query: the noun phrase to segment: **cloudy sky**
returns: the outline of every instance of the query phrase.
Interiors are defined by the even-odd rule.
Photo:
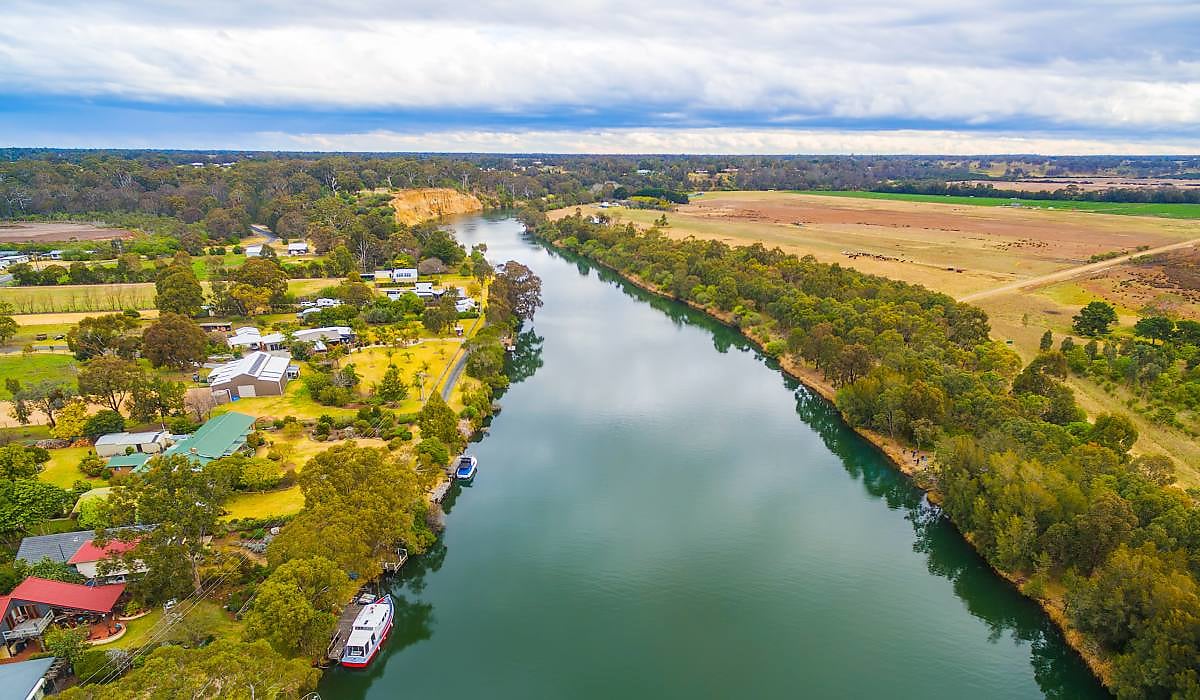
[[[0,5],[0,146],[231,148],[325,150],[681,153],[1200,153],[1200,2],[1083,0],[970,2],[853,0],[837,1],[531,0],[319,0],[114,2],[103,0],[4,0]]]

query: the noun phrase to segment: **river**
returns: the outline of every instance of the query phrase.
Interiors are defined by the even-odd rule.
[[[467,245],[486,241],[492,261],[519,260],[542,277],[545,306],[520,342],[510,387],[486,439],[472,447],[479,460],[479,476],[447,501],[447,532],[434,552],[414,560],[392,589],[399,601],[397,625],[381,657],[367,671],[330,670],[319,688],[322,698],[680,698],[715,697],[1080,698],[1107,696],[1041,611],[991,572],[958,533],[876,449],[847,428],[831,405],[785,377],[734,332],[681,305],[652,297],[581,261],[571,260],[524,239],[519,223],[501,216],[472,216],[455,221],[456,235]]]

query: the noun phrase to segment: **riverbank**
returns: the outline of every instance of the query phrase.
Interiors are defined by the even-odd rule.
[[[1111,666],[1091,641],[1070,626],[1061,594],[1045,599],[1030,595],[1024,589],[1025,578],[999,569],[979,553],[992,571],[1010,583],[1021,594],[1038,605],[1061,632],[1068,645],[1084,662],[1093,675],[1107,687],[1111,687]],[[931,503],[941,503],[942,495],[923,477],[918,461],[932,462],[933,455],[927,452],[916,451],[895,439],[868,429],[852,425],[848,426],[884,454],[892,467],[909,478],[912,483],[927,494]],[[683,303],[728,327],[737,331],[767,357],[766,346],[769,342],[782,339],[754,333],[738,326],[733,314],[699,304],[689,300],[679,300],[638,276],[623,272],[588,256],[589,263],[608,270],[638,288],[662,298]],[[776,358],[782,372],[834,404],[838,389],[815,369],[791,358]],[[578,253],[545,238],[537,237],[539,241],[556,250],[578,255]],[[978,552],[976,543],[954,525],[966,542]],[[953,523],[947,515],[947,522]]]

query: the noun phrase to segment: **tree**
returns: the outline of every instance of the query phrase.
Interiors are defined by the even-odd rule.
[[[259,587],[255,594],[254,604],[246,619],[246,637],[250,640],[265,638],[278,653],[288,656],[299,654],[309,658],[315,657],[324,651],[337,620],[336,612],[345,599],[354,592],[356,585],[337,564],[323,557],[312,557],[291,560],[279,565]]]
[[[125,555],[128,565],[140,559],[149,570],[133,585],[146,600],[154,601],[191,593],[200,587],[199,563],[204,549],[204,538],[213,531],[234,486],[231,476],[214,460],[200,469],[184,454],[152,456],[145,472],[131,476],[124,486],[114,488],[107,502],[111,520],[116,524],[147,523],[158,524],[154,529],[141,535],[138,545]],[[190,571],[190,577],[180,576],[181,571]]]
[[[43,557],[40,561],[30,564],[21,561],[17,562],[19,573],[24,577],[33,577],[69,583],[84,583],[85,579],[70,564]]]
[[[422,324],[432,333],[437,334],[444,332],[457,318],[454,301],[446,295],[434,304],[426,308],[422,314],[421,319]]]
[[[39,466],[32,452],[20,444],[10,444],[0,447],[0,477],[10,482],[19,478],[28,478],[33,477],[39,472]]]
[[[299,697],[316,686],[321,673],[306,659],[288,659],[276,652],[267,641],[243,642],[225,638],[220,638],[207,646],[192,648],[171,644],[159,647],[145,659],[144,663],[114,683],[76,686],[57,696],[65,700],[124,700],[128,698],[195,698],[208,697],[235,700],[282,700]]]
[[[184,401],[187,390],[185,384],[156,376],[147,376],[143,373],[134,382],[127,404],[131,417],[140,422],[147,422],[155,420],[165,421],[168,416],[181,413],[184,409]]]
[[[1135,323],[1134,330],[1140,336],[1148,338],[1161,344],[1172,338],[1175,331],[1175,322],[1168,318],[1159,316],[1153,316],[1140,319]]]
[[[1121,454],[1128,452],[1137,440],[1138,432],[1130,419],[1122,414],[1100,414],[1097,418],[1088,438],[1092,442],[1099,444]]]
[[[80,371],[78,382],[80,394],[87,396],[93,401],[106,406],[111,410],[119,412],[126,398],[144,374],[141,368],[133,361],[111,356],[99,356],[85,363]]]
[[[404,381],[397,366],[390,363],[380,382],[375,385],[375,394],[382,401],[388,403],[396,403],[405,399],[408,394],[408,386]]]
[[[68,331],[66,340],[68,347],[79,361],[86,360],[106,354],[114,354],[124,358],[132,358],[137,350],[138,338],[131,333],[137,326],[137,320],[123,314],[109,314],[96,317],[86,317]]]
[[[1046,330],[1039,342],[1039,350],[1042,352],[1046,352],[1052,349],[1053,343],[1053,335],[1051,330]]]
[[[73,500],[72,495],[60,487],[29,478],[19,478],[12,481],[0,481],[0,533],[14,533],[24,531],[51,518],[59,517]]]
[[[190,317],[197,316],[204,302],[204,291],[190,266],[175,265],[169,268],[156,282],[156,290],[155,305],[160,311]]]
[[[461,449],[465,442],[462,435],[458,429],[457,418],[453,411],[442,398],[439,392],[434,391],[419,413],[417,423],[423,438],[438,437],[449,449],[456,450]]]
[[[394,548],[403,545],[413,552],[422,552],[436,539],[424,521],[428,505],[424,498],[426,485],[411,464],[392,458],[386,449],[360,447],[351,440],[316,455],[300,471],[299,484],[305,498],[305,506],[271,543],[266,554],[273,566],[289,560],[319,556],[335,562],[339,569],[368,579],[380,574],[382,561],[395,556]],[[367,496],[358,485],[369,481],[374,485]]]
[[[88,643],[88,631],[87,627],[69,628],[53,626],[48,629],[43,638],[46,650],[50,652],[54,657],[64,659],[72,665],[91,647]]]
[[[83,435],[88,418],[86,402],[77,398],[68,402],[59,412],[57,423],[51,431],[52,436],[59,439],[71,440]]]
[[[495,276],[490,289],[488,312],[490,319],[502,326],[518,326],[523,322],[532,318],[537,309],[542,306],[541,289],[541,279],[527,267],[515,261],[508,261]]]
[[[1131,470],[1139,474],[1152,483],[1162,486],[1167,486],[1175,482],[1175,467],[1170,458],[1164,455],[1143,455],[1134,459],[1130,465]]]
[[[162,314],[158,320],[145,329],[142,342],[143,353],[155,368],[166,366],[185,369],[195,363],[203,361],[207,356],[208,336],[194,321],[180,314],[167,312]]]
[[[46,416],[48,424],[53,428],[56,424],[58,411],[77,393],[70,386],[59,384],[51,380],[41,380],[29,385],[22,385],[19,392],[14,395],[14,417],[20,418],[18,407],[23,407],[41,412]],[[27,409],[24,413],[27,423],[30,416]]]
[[[12,318],[13,310],[12,305],[6,302],[0,302],[0,345],[7,344],[8,341],[15,336],[18,330],[18,323]]]
[[[82,434],[93,441],[103,435],[125,431],[125,419],[120,413],[111,409],[104,409],[94,414],[87,419],[84,425]]]
[[[1092,337],[1107,334],[1111,325],[1117,321],[1117,316],[1115,310],[1110,304],[1099,301],[1092,301],[1082,308],[1079,313],[1073,317],[1073,327],[1075,332],[1085,336]]]

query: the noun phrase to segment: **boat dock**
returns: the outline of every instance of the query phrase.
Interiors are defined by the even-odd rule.
[[[407,549],[396,549],[396,559],[393,561],[387,561],[382,563],[383,572],[386,574],[395,574],[399,572],[409,557]]]
[[[328,646],[326,656],[329,662],[336,663],[340,658],[353,627],[354,621],[364,606],[360,601],[360,596],[356,596],[344,609],[338,620],[335,631]]]
[[[442,503],[449,492],[453,483],[452,479],[447,479],[440,482],[430,493],[430,498],[431,502],[438,504]]]

